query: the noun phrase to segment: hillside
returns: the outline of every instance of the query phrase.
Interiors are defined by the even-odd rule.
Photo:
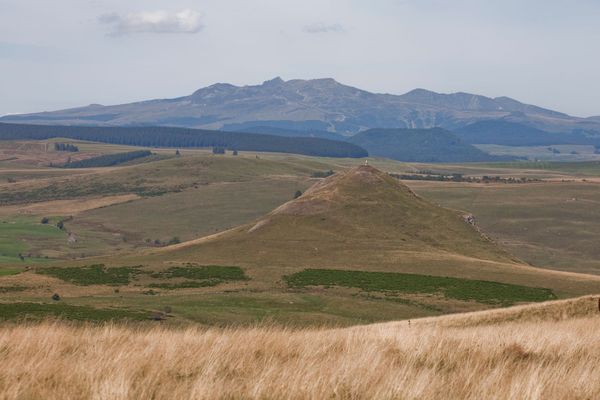
[[[600,290],[600,279],[589,276],[555,272],[529,267],[503,251],[471,225],[467,223],[460,213],[437,206],[419,197],[396,179],[370,166],[363,165],[336,174],[317,183],[297,199],[288,202],[256,221],[224,232],[175,245],[151,253],[142,259],[157,263],[166,262],[192,262],[208,264],[245,266],[256,279],[274,283],[281,274],[297,273],[305,269],[326,269],[402,273],[494,281],[527,286],[534,282],[536,287],[552,289],[559,297],[568,293],[593,293]],[[337,282],[346,286],[345,279],[361,279],[355,274],[349,278],[340,272],[322,271],[321,278],[334,274]],[[307,272],[297,276],[304,282],[314,282],[314,276]],[[384,277],[377,275],[367,279],[379,279]]]
[[[356,134],[348,139],[352,143],[366,149],[371,156],[384,157],[401,161],[414,162],[467,162],[500,161],[504,158],[490,155],[463,141],[452,133],[440,128],[430,129],[373,129]]]
[[[281,128],[274,126],[257,126],[251,125],[243,128],[239,126],[232,127],[231,131],[254,133],[290,137],[313,137],[334,140],[344,140],[348,138],[338,133],[311,129],[307,130],[298,130]]]
[[[467,143],[476,144],[496,144],[510,146],[536,146],[566,144],[600,144],[600,135],[588,135],[582,132],[564,133],[559,133],[547,132],[533,127],[518,123],[502,120],[487,120],[478,122],[459,128],[452,132]]]
[[[155,147],[174,147],[178,148],[197,147],[223,147],[230,150],[275,152],[332,157],[365,157],[369,154],[363,149],[350,143],[313,137],[288,137],[247,133],[212,131],[206,130],[165,127],[104,127],[82,126],[53,126],[0,123],[0,140],[43,140],[57,137],[124,145]]]
[[[201,237],[197,250],[193,241],[168,249],[170,255],[180,249],[186,252],[197,251],[205,255],[209,248],[216,250],[226,246],[239,249],[233,254],[228,255],[234,259],[262,261],[281,265],[332,262],[340,257],[341,245],[358,253],[365,251],[366,257],[383,257],[385,253],[416,252],[424,254],[442,252],[499,261],[511,262],[510,256],[500,250],[454,212],[438,207],[419,197],[396,179],[371,166],[362,165],[334,175],[315,184],[300,197],[282,205],[255,223],[237,228],[222,234],[213,240]],[[263,251],[269,248],[268,255]]]
[[[266,320],[296,326],[344,326],[477,310],[556,299],[600,292],[600,277],[534,268],[512,257],[478,231],[478,227],[466,222],[465,213],[438,207],[445,197],[429,203],[387,173],[351,159],[317,159],[276,154],[213,155],[204,150],[185,150],[176,158],[171,150],[160,150],[171,157],[143,164],[92,169],[57,169],[64,175],[33,180],[21,174],[13,183],[4,182],[1,202],[15,205],[3,208],[5,225],[0,241],[4,264],[0,269],[0,320],[41,319],[52,315],[76,321],[141,320],[168,313],[164,324],[247,325]],[[387,160],[372,160],[381,168],[414,168]],[[82,153],[94,147],[97,151],[110,146],[79,142]],[[339,172],[326,178],[315,178],[316,173],[334,169]],[[518,232],[533,228],[524,218]],[[575,237],[581,224],[564,233]],[[59,302],[50,298],[54,292],[60,295]],[[290,201],[299,189],[305,193]],[[491,213],[504,213],[503,209],[492,208]],[[561,204],[561,215],[569,211]],[[512,185],[514,190],[527,184]],[[507,232],[505,238],[518,236]],[[575,192],[583,200],[585,193]]]
[[[76,326],[62,323],[12,324],[0,327],[0,346],[5,349],[0,367],[0,391],[6,399],[37,398],[78,398],[161,399],[184,398],[211,399],[219,398],[354,399],[441,399],[527,398],[532,399],[592,399],[600,397],[600,385],[595,367],[600,363],[600,319],[597,314],[597,298],[586,298],[501,310],[504,319],[494,318],[495,311],[339,329],[294,329],[275,327],[259,327],[222,329],[149,327],[109,325]]]
[[[69,125],[147,126],[151,125],[230,130],[243,129],[253,126],[269,126],[286,129],[331,131],[341,133],[354,133],[371,128],[424,128],[439,127],[454,129],[482,120],[501,119],[525,124],[545,130],[557,132],[570,132],[575,129],[593,130],[600,131],[600,122],[596,119],[579,118],[539,107],[522,103],[507,97],[492,98],[468,93],[441,94],[419,88],[402,95],[377,94],[339,83],[332,79],[300,80],[296,79],[285,81],[279,77],[258,85],[238,86],[220,83],[199,89],[190,95],[171,99],[159,99],[119,105],[105,106],[96,104],[72,109],[23,115],[11,115],[0,118],[4,122]]]

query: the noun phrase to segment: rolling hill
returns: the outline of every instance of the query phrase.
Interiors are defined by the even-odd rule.
[[[379,156],[401,161],[414,162],[467,162],[500,161],[509,159],[490,155],[462,140],[451,132],[440,128],[430,129],[372,129],[361,132],[349,138],[349,142],[353,143],[367,150],[371,156]]]
[[[552,289],[557,294],[589,294],[600,289],[600,279],[587,276],[538,269],[526,265],[501,249],[466,221],[459,212],[442,208],[419,197],[393,177],[368,165],[362,165],[336,174],[317,183],[298,198],[284,204],[255,222],[213,235],[171,246],[152,252],[142,259],[153,263],[172,262],[192,262],[206,264],[246,266],[255,278],[273,285],[284,274],[297,273],[303,269],[327,269],[403,273],[495,281],[520,285],[535,282],[535,286]]]
[[[300,197],[284,204],[254,223],[219,234],[213,238],[203,238],[166,249],[171,256],[173,251],[198,251],[205,256],[210,247],[216,250],[230,246],[237,249],[231,256],[242,261],[254,260],[284,265],[338,262],[345,258],[338,253],[353,248],[352,253],[365,252],[365,257],[378,258],[390,253],[413,252],[428,254],[441,252],[497,261],[511,262],[511,256],[503,252],[471,226],[457,213],[436,206],[417,196],[398,180],[369,165],[363,165],[336,174],[315,184]]]
[[[258,126],[268,126],[285,129],[329,131],[350,134],[371,128],[424,128],[439,127],[454,129],[482,120],[503,119],[554,132],[570,132],[575,129],[600,131],[600,122],[593,118],[588,119],[575,117],[539,107],[522,103],[507,97],[492,98],[468,93],[441,94],[422,89],[416,89],[403,95],[377,94],[342,84],[330,79],[299,80],[295,79],[286,81],[276,77],[259,85],[239,86],[221,83],[202,88],[189,95],[172,99],[159,99],[118,105],[106,106],[96,104],[67,110],[20,115],[11,115],[0,118],[3,122],[69,125],[136,126],[173,126],[209,129],[235,130]]]
[[[577,131],[569,133],[562,133],[548,132],[529,126],[519,123],[502,120],[486,120],[476,122],[453,131],[453,133],[467,143],[476,144],[494,144],[510,146],[539,146],[563,144],[600,144],[600,134],[588,132]]]
[[[329,160],[338,172],[324,179],[311,178],[315,171],[323,171],[327,165],[319,159],[305,160],[284,155],[223,157],[208,154],[189,156],[182,156],[106,171],[92,171],[55,181],[6,183],[5,200],[18,203],[75,198],[96,202],[99,196],[138,193],[110,209],[101,204],[96,213],[85,215],[73,212],[67,200],[61,212],[46,211],[38,217],[16,220],[13,229],[52,230],[62,237],[44,243],[74,256],[42,260],[27,255],[26,260],[13,260],[7,276],[0,278],[0,290],[4,293],[0,308],[0,319],[39,318],[50,315],[76,320],[145,319],[168,306],[174,324],[197,322],[209,325],[238,325],[270,320],[297,326],[348,325],[429,316],[547,300],[600,292],[600,277],[532,268],[504,251],[469,223],[463,212],[446,209],[421,198],[395,178],[368,165],[349,160]],[[72,215],[63,223],[67,231],[38,222],[43,215]],[[83,245],[65,243],[67,232],[73,232]],[[184,214],[171,212],[184,203],[188,209]],[[285,203],[299,188],[306,193]],[[248,209],[233,212],[222,204]],[[217,191],[211,199],[222,206],[209,203],[210,191]],[[50,299],[51,293],[59,293],[61,301]],[[259,200],[255,192],[271,192]],[[148,225],[148,229],[134,231],[138,225]],[[148,239],[160,238],[152,247]],[[103,234],[96,243],[96,232]]]

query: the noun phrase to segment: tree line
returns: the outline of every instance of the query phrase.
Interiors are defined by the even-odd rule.
[[[447,182],[487,183],[504,183],[508,184],[541,182],[541,180],[537,178],[519,177],[520,178],[511,177],[489,176],[485,175],[481,177],[464,176],[463,174],[455,173],[449,175],[435,174],[419,171],[419,174],[402,174],[388,173],[388,175],[400,180],[434,181]]]
[[[60,143],[56,142],[58,143],[54,143],[54,147],[55,151],[78,152],[79,151],[78,147],[72,144],[66,143]]]
[[[149,156],[153,153],[147,150],[141,150],[139,151],[135,151],[122,153],[108,154],[82,160],[74,161],[70,161],[60,167],[64,168],[85,168],[106,167],[121,164],[136,159]]]
[[[97,127],[59,126],[0,123],[0,140],[44,140],[58,137],[114,144],[150,147],[175,147],[179,148],[194,147],[221,147],[231,150],[291,153],[315,156],[340,157],[351,157],[356,158],[369,156],[367,151],[358,145],[345,142],[326,139],[307,137],[285,137],[270,135],[168,127]]]

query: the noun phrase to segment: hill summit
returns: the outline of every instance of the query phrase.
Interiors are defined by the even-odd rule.
[[[413,270],[428,259],[428,267],[450,258],[459,259],[462,264],[481,259],[512,263],[511,258],[465,220],[460,213],[439,207],[419,197],[398,180],[369,165],[362,165],[335,174],[316,183],[301,196],[282,205],[257,221],[211,237],[197,239],[168,249],[169,254],[176,250],[187,259],[221,262],[299,266],[355,266],[364,269],[371,267],[384,268],[410,263]]]

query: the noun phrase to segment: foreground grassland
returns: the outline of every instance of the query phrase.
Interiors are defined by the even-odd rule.
[[[4,399],[43,398],[78,399],[138,399],[142,398],[249,399],[438,399],[442,398],[463,399],[517,398],[538,399],[592,399],[600,397],[600,384],[597,367],[600,363],[600,319],[597,314],[597,298],[585,298],[469,314],[339,329],[293,329],[278,327],[203,329],[195,327],[182,329],[150,328],[143,325],[70,325],[62,322],[0,326],[0,345],[3,361],[0,365],[0,392]]]

